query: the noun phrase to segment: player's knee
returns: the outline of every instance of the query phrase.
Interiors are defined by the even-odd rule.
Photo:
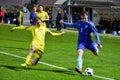
[[[31,49],[35,51],[37,49],[35,47],[31,47],[33,48]]]
[[[36,50],[34,48],[30,48],[30,51],[34,52]]]
[[[36,48],[33,44],[30,49],[33,51],[37,50],[36,49]]]
[[[84,51],[81,49],[79,50],[78,51],[78,55],[83,55]]]

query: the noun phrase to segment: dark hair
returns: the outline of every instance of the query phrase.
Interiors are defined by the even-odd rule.
[[[35,23],[39,20],[41,20],[39,18],[35,17],[34,21]]]
[[[38,5],[43,7],[43,5],[40,4]]]
[[[33,7],[38,7],[35,5],[33,5]]]
[[[82,11],[81,14],[81,16],[88,15],[88,12],[86,11]]]

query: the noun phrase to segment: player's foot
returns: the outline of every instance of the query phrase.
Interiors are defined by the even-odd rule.
[[[24,63],[20,65],[24,67],[26,68],[29,66],[25,63]]]
[[[76,71],[81,74],[82,74],[82,69],[80,68],[75,68],[75,72]]]

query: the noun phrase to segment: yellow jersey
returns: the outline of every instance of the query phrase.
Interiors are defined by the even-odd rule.
[[[49,19],[48,13],[44,11],[40,12],[36,12],[36,17],[40,19],[40,20]],[[41,26],[44,27],[46,27],[46,22],[44,20],[42,23],[41,21]]]
[[[23,13],[24,12],[20,11],[20,17],[19,15],[20,18],[23,17]]]
[[[44,52],[45,40],[45,36],[46,32],[49,32],[51,35],[56,36],[62,35],[62,33],[54,33],[49,30],[49,29],[42,27],[32,26],[28,27],[22,26],[18,26],[20,27],[14,27],[12,28],[13,30],[18,29],[24,29],[28,30],[32,32],[33,39],[31,45],[35,45],[36,49],[36,50],[40,50],[40,51]]]
[[[23,12],[21,11],[19,11],[20,14],[18,20],[19,18],[20,26],[22,24]]]

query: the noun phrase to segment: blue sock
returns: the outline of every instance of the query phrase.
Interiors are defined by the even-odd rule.
[[[78,61],[77,59],[78,64],[78,68],[82,68],[82,56],[80,55],[78,55]]]

